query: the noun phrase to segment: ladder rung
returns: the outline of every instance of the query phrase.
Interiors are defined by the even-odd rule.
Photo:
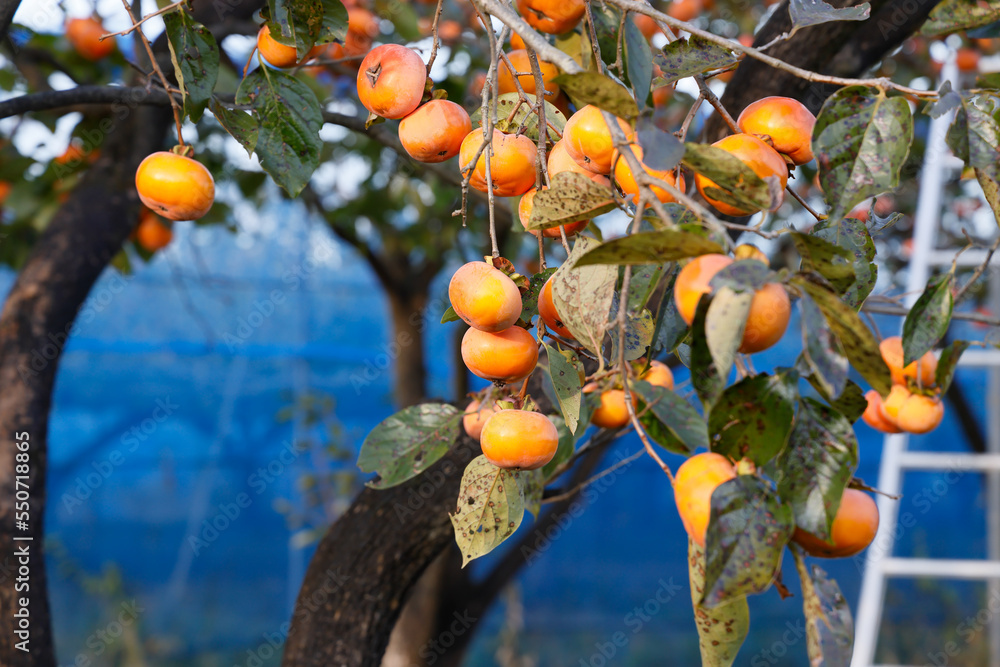
[[[903,577],[930,577],[942,579],[980,580],[1000,579],[1000,561],[979,560],[971,559],[938,559],[894,557],[875,562],[886,576]]]
[[[962,356],[959,361],[959,366],[988,366],[993,365],[1000,366],[1000,349],[989,349],[987,350],[967,350]]]
[[[905,451],[899,455],[900,467],[904,469],[917,470],[964,470],[987,471],[1000,471],[1000,454],[951,453],[935,452]]]
[[[934,249],[929,252],[928,259],[928,263],[932,266],[946,266],[950,267],[955,258],[958,249],[944,250],[938,249]],[[959,267],[976,267],[982,264],[985,260],[987,251],[979,249],[973,249],[962,253],[958,258],[956,264]],[[995,254],[991,260],[991,264],[996,264],[1000,263],[1000,255]]]

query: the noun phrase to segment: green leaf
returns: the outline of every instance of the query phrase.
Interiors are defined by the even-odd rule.
[[[858,463],[858,444],[851,423],[839,412],[810,398],[803,398],[787,448],[778,456],[776,479],[778,491],[782,499],[791,506],[796,526],[823,539],[829,539],[831,527],[843,494]]]
[[[553,276],[553,300],[557,311],[563,318],[563,322],[575,339],[592,352],[600,355],[617,278],[617,267],[605,265],[591,266],[577,266],[578,260],[591,249],[599,244],[596,240],[579,236],[570,255]]]
[[[645,355],[648,347],[651,343],[655,328],[655,323],[651,313],[648,309],[643,308],[636,311],[627,311],[625,322],[625,360],[633,361]],[[618,352],[619,336],[612,336],[612,353],[611,358],[617,358]],[[613,296],[612,313],[616,315],[620,296],[616,291]]]
[[[381,489],[395,486],[421,473],[433,464],[447,452],[458,437],[462,414],[452,405],[441,403],[426,403],[409,407],[385,419],[368,434],[362,445],[358,460],[358,467],[365,473],[378,473],[379,478],[368,483],[369,487]]]
[[[951,319],[954,303],[954,275],[950,272],[933,276],[928,282],[924,291],[911,308],[904,321],[902,338],[904,354],[904,366],[920,358],[925,353],[933,349],[946,333]]]
[[[710,179],[717,187],[706,187],[706,193],[716,199],[744,210],[767,210],[772,208],[772,202],[770,188],[748,165],[730,152],[707,144],[685,143],[685,153],[682,163],[693,171]]]
[[[594,218],[615,208],[614,197],[610,188],[595,182],[583,174],[568,171],[558,173],[552,178],[550,188],[538,191],[534,196],[531,215],[526,226],[527,230],[542,230],[577,221]]]
[[[864,223],[852,218],[844,218],[839,221],[825,220],[814,226],[810,236],[826,240],[846,250],[852,262],[854,279],[852,283],[842,294],[845,301],[857,310],[874,288],[877,278],[877,266],[874,261],[876,253],[876,249],[870,233]]]
[[[711,301],[707,295],[702,297],[698,305],[691,327],[691,350],[690,369],[692,382],[707,411],[713,405],[725,386],[726,378],[721,376],[716,366],[711,352],[709,348],[705,331],[706,318]]]
[[[968,165],[983,172],[994,181],[1000,180],[1000,103],[1000,94],[995,93],[963,94],[962,104],[946,136],[947,142],[955,154]]]
[[[656,327],[650,352],[650,357],[656,357],[662,352],[673,352],[688,334],[689,328],[686,322],[681,318],[674,299],[674,286],[678,272],[676,265],[673,265],[667,278],[663,294],[663,298],[657,313]]]
[[[805,561],[800,553],[795,551],[796,566],[802,585],[803,609],[806,619],[807,649],[811,665],[822,665],[827,667],[848,666],[851,662],[853,652],[854,626],[850,609],[836,582],[828,578],[824,570],[814,565],[810,576]]]
[[[316,38],[316,43],[329,43],[335,41],[345,42],[348,30],[348,13],[346,8],[340,0],[322,0],[323,14],[319,32]]]
[[[631,271],[628,294],[628,307],[630,311],[637,311],[644,308],[658,285],[663,274],[663,265],[637,265]],[[618,275],[623,276],[625,267],[621,267]]]
[[[734,362],[737,351],[741,344],[746,322],[754,296],[752,291],[737,292],[727,286],[714,290],[705,320],[705,334],[708,347],[718,374],[724,378],[728,376]]]
[[[521,482],[523,486],[524,500],[524,508],[537,520],[540,512],[546,479],[542,469],[536,469],[521,472]]]
[[[455,311],[453,307],[449,306],[444,312],[440,321],[441,325],[453,321],[457,321],[461,319]]]
[[[709,253],[721,253],[724,249],[717,243],[699,234],[680,230],[662,230],[653,232],[642,232],[614,239],[596,247],[580,259],[579,266],[606,264],[615,265],[656,264]]]
[[[322,145],[319,134],[323,124],[320,105],[312,91],[303,83],[290,75],[265,67],[260,67],[249,74],[240,85],[236,97],[236,103],[250,105],[258,118],[259,134],[255,149],[263,169],[292,196],[298,195],[305,186],[319,164]]]
[[[763,262],[753,259],[746,259],[736,261],[723,268],[713,276],[710,282],[713,291],[726,287],[738,292],[755,292],[776,279],[775,273]]]
[[[935,384],[939,387],[942,394],[946,393],[952,382],[953,377],[962,353],[972,344],[967,341],[956,340],[943,349],[936,369]]]
[[[497,120],[494,127],[502,132],[513,133],[519,130],[534,141],[538,141],[539,131],[539,118],[533,109],[537,98],[531,94],[525,93],[526,103],[520,103],[520,95],[516,92],[499,95],[497,102]],[[566,123],[567,119],[561,111],[549,102],[545,100],[545,115],[549,141],[556,142],[560,138]],[[482,111],[480,106],[470,115],[474,127],[481,125]]]
[[[663,387],[652,385],[647,382],[639,380],[634,382],[631,386],[648,410],[640,419],[643,426],[656,426],[660,427],[648,431],[655,441],[669,451],[685,455],[689,455],[699,448],[707,448],[709,442],[707,429],[705,420],[688,401],[673,391]]]
[[[303,59],[317,42],[324,19],[324,5],[322,0],[268,0],[270,18],[268,24],[272,38],[280,43],[296,47],[298,57]]]
[[[747,377],[725,389],[710,412],[708,428],[712,436],[711,450],[735,460],[748,457],[759,467],[773,459],[784,446],[790,433],[795,412],[795,390],[781,375],[759,374]]]
[[[463,568],[472,560],[490,552],[516,531],[523,518],[525,503],[523,472],[498,468],[482,455],[472,460],[468,465],[462,477],[456,512],[450,516],[455,531],[456,541],[463,555]]]
[[[652,54],[649,43],[634,22],[632,15],[628,15],[625,21],[624,32],[624,52],[627,75],[637,102],[640,109],[646,106],[650,93],[653,72],[652,65]]]
[[[810,384],[832,408],[847,418],[852,424],[858,420],[867,408],[867,400],[861,387],[849,379],[839,397],[835,398],[831,397],[820,383],[814,373],[805,377]]]
[[[737,62],[738,58],[728,49],[720,45],[697,36],[681,38],[666,45],[661,52],[654,56],[654,63],[659,66],[662,76],[657,78],[655,82],[657,88],[670,84],[683,78],[727,67]]]
[[[638,114],[638,107],[630,92],[620,84],[609,77],[596,71],[585,71],[574,74],[563,74],[552,80],[576,103],[578,108],[590,103],[625,120],[635,118]]]
[[[562,417],[556,415],[552,415],[548,417],[556,427],[559,434],[559,438],[556,452],[552,460],[542,468],[543,476],[543,480],[549,480],[560,465],[571,458],[575,450],[575,440],[574,432],[569,429]]]
[[[820,183],[830,205],[830,218],[843,218],[859,203],[867,198],[898,187],[900,171],[906,160],[913,133],[912,117],[906,99],[901,97],[889,98],[876,89],[852,85],[835,92],[823,105],[813,131],[813,151],[818,163]]]
[[[798,232],[790,232],[790,236],[802,260],[802,270],[813,271],[823,276],[838,292],[843,293],[854,283],[855,278],[854,269],[852,263],[853,257],[849,251],[831,242],[819,237]]]
[[[559,405],[561,413],[570,431],[575,432],[577,428],[580,412],[582,393],[580,379],[580,372],[583,368],[582,363],[572,351],[562,352],[547,344],[542,343],[546,353],[548,369]]]
[[[520,319],[526,322],[530,322],[534,316],[538,314],[538,300],[541,290],[551,275],[555,273],[557,267],[550,267],[533,276],[530,281],[528,291],[522,294],[522,311]]]
[[[185,9],[181,9],[163,15],[169,49],[177,80],[184,99],[184,112],[194,123],[199,120],[211,95],[218,77],[219,61],[219,50],[215,39],[210,31],[191,17]]]
[[[793,33],[800,28],[835,21],[861,21],[866,20],[870,17],[871,9],[869,2],[865,2],[857,6],[836,8],[822,0],[789,0],[789,13],[793,28]]]
[[[258,127],[256,118],[252,114],[239,110],[232,110],[225,107],[212,97],[209,102],[209,108],[219,123],[247,152],[248,156],[252,156],[258,140]]]
[[[994,3],[986,3],[982,5],[975,0],[946,0],[935,6],[921,29],[921,33],[928,36],[939,36],[987,25],[1000,20],[1000,8]]]
[[[887,395],[891,387],[891,379],[889,371],[882,357],[877,343],[871,332],[852,308],[843,302],[837,294],[813,279],[802,275],[794,277],[792,282],[802,288],[813,300],[824,316],[833,333],[837,336],[850,363],[880,395]]]
[[[731,667],[748,633],[750,621],[747,598],[742,597],[718,604],[713,608],[704,607],[699,602],[704,594],[705,564],[705,553],[694,541],[689,539],[688,554],[689,576],[691,588],[695,622],[698,630],[702,667]]]
[[[844,355],[840,342],[832,333],[820,309],[808,294],[803,294],[799,302],[803,343],[803,356],[813,376],[822,387],[824,395],[832,399],[838,398],[844,390],[848,380],[849,370],[848,360]]]
[[[782,553],[794,530],[791,508],[780,502],[778,497],[764,481],[754,475],[741,475],[716,487],[711,499],[711,514],[706,537],[706,562],[704,588],[701,603],[708,608],[730,600],[767,590],[780,568]]]

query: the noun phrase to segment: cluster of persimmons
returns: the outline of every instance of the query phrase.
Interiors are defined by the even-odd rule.
[[[893,385],[889,394],[884,401],[879,393],[873,389],[866,393],[868,405],[862,417],[867,424],[884,433],[907,433],[921,434],[929,432],[937,427],[943,419],[944,406],[935,383],[937,359],[932,352],[927,352],[919,359],[904,366],[904,353],[901,337],[895,336],[883,340],[880,345],[881,355],[891,373]]]

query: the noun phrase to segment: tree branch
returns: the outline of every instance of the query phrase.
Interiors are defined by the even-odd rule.
[[[20,0],[0,0],[0,40],[5,39],[10,25],[17,10],[20,4]]]

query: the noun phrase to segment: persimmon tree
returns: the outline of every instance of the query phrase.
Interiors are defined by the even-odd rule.
[[[920,148],[913,142],[915,117],[955,113],[948,144],[974,175],[995,215],[1000,219],[1000,95],[993,80],[926,90],[866,71],[917,27],[928,37],[996,30],[1000,7],[966,0],[919,4],[896,20],[892,1],[848,7],[793,0],[783,3],[753,40],[736,40],[636,0],[553,2],[478,0],[411,6],[397,2],[381,24],[367,9],[333,0],[203,3],[163,4],[164,36],[152,45],[126,3],[138,45],[127,86],[115,71],[123,56],[18,29],[17,73],[6,85],[18,94],[0,104],[1,116],[35,114],[52,122],[69,109],[102,106],[80,124],[76,152],[31,172],[34,160],[6,142],[0,175],[9,185],[3,257],[23,268],[0,316],[0,427],[4,433],[31,430],[30,507],[41,546],[46,450],[45,424],[59,353],[89,287],[109,262],[128,270],[120,248],[140,219],[139,199],[169,218],[197,217],[206,207],[139,168],[153,153],[177,144],[162,160],[195,159],[252,201],[264,177],[231,169],[210,138],[229,134],[282,190],[323,215],[337,235],[360,250],[386,288],[410,285],[399,315],[421,313],[429,285],[463,225],[488,254],[469,271],[488,276],[495,288],[458,284],[442,323],[463,318],[470,327],[461,350],[468,369],[494,383],[474,398],[475,409],[424,400],[417,364],[399,376],[403,409],[376,427],[363,443],[358,466],[378,475],[322,540],[307,573],[287,643],[284,664],[378,665],[407,594],[426,567],[454,539],[467,565],[520,532],[526,508],[542,524],[603,473],[594,470],[611,439],[633,431],[675,492],[688,537],[694,615],[704,664],[733,665],[749,624],[746,597],[773,586],[786,550],[797,561],[812,660],[847,665],[851,640],[837,586],[806,555],[842,556],[866,547],[865,487],[852,477],[859,457],[853,425],[860,417],[882,429],[929,430],[967,340],[941,345],[952,319],[995,320],[954,310],[986,266],[962,277],[956,267],[933,277],[911,311],[875,289],[877,239],[899,215],[850,217],[868,199],[893,191]],[[343,214],[366,209],[324,192],[319,167],[341,168],[356,134],[404,159],[401,180],[450,185],[458,195],[420,207],[445,230],[430,240],[420,226],[371,215],[377,243]],[[54,664],[42,565],[36,560],[30,600],[38,621],[28,654],[17,652],[10,632],[0,638],[4,664]],[[802,322],[801,351],[795,366],[757,370],[751,355],[782,339],[794,303]],[[501,252],[513,210],[526,231],[537,235],[538,271],[523,276]],[[524,560],[516,554],[450,604],[487,603]],[[904,317],[899,355],[890,354],[863,318],[873,312]],[[765,67],[788,85],[790,97],[758,107],[752,79]],[[436,60],[460,61],[459,54],[486,70],[482,77],[428,78]],[[258,34],[258,48],[239,64],[219,44],[228,34]],[[748,239],[785,243],[796,259],[775,270]],[[626,235],[607,240],[589,220],[615,210],[630,220]],[[827,60],[803,64],[790,48],[819,31]],[[679,391],[660,359],[672,357],[689,368],[693,395]],[[13,545],[15,506],[6,495],[0,501],[5,554]],[[134,239],[145,259],[170,239],[158,228]],[[389,521],[426,481],[432,487],[404,523]],[[688,134],[705,103],[715,109],[703,142]],[[829,68],[858,32],[866,45],[851,63]],[[15,452],[5,439],[0,481],[13,488]],[[823,195],[813,197],[790,176],[815,174]],[[464,41],[445,28],[460,19],[482,36]],[[87,202],[106,202],[105,219],[88,228]],[[13,609],[17,595],[10,579],[0,587],[0,608]],[[346,127],[352,139],[322,141],[324,124]],[[229,202],[216,201],[201,222],[225,221]],[[53,91],[46,78],[58,70],[76,86]],[[678,472],[665,463],[663,451],[690,457]],[[52,355],[35,358],[52,335],[62,336]],[[372,182],[362,186],[372,199],[393,187]],[[710,83],[730,77],[734,80],[720,100]],[[352,115],[343,107],[345,89],[360,97]],[[673,91],[685,78],[695,82],[695,97]],[[66,33],[73,42],[93,32],[80,27]],[[7,1],[0,16],[8,21],[18,3]],[[800,214],[813,218],[808,226],[787,223]]]

